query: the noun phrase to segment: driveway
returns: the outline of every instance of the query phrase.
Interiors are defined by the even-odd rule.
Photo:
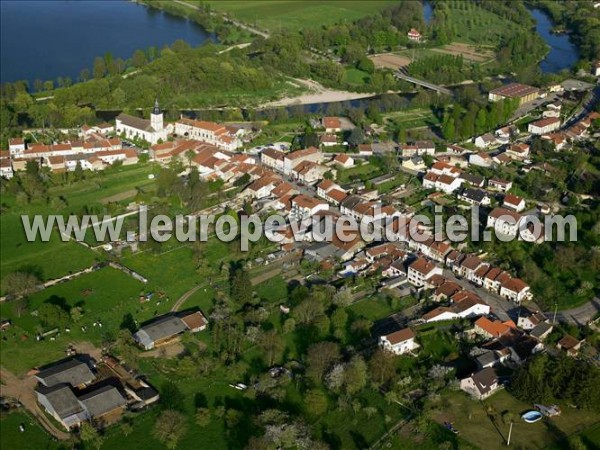
[[[33,377],[19,378],[4,368],[0,366],[0,379],[2,383],[0,387],[0,395],[3,397],[9,397],[17,400],[36,418],[46,431],[59,440],[67,440],[71,438],[70,434],[57,428],[46,416],[44,412],[39,408],[34,391],[36,384],[36,379]]]

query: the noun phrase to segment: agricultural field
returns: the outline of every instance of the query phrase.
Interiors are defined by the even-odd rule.
[[[226,13],[232,17],[254,26],[273,31],[287,28],[296,30],[304,28],[333,24],[342,21],[350,22],[390,6],[394,6],[396,2],[388,0],[362,0],[358,1],[346,0],[339,1],[331,0],[316,2],[299,2],[294,0],[260,1],[242,1],[238,0],[223,2],[210,1],[206,2],[194,1],[189,3],[209,3],[217,11]]]
[[[88,267],[105,258],[101,254],[93,251],[74,241],[64,242],[55,228],[49,242],[43,242],[39,239],[34,242],[28,242],[23,227],[21,215],[26,213],[32,221],[35,215],[40,215],[44,218],[51,214],[61,214],[65,216],[87,212],[100,215],[107,213],[113,214],[123,212],[126,205],[138,196],[144,197],[152,195],[156,183],[147,176],[157,169],[151,165],[135,165],[101,172],[84,180],[72,183],[51,185],[47,191],[48,202],[40,199],[27,204],[18,203],[15,197],[9,193],[3,194],[2,198],[4,210],[0,218],[0,225],[2,232],[0,238],[0,251],[1,257],[0,270],[2,280],[9,273],[16,271],[25,271],[33,274],[43,281],[60,277]]]
[[[397,53],[381,53],[383,54],[372,55],[368,57],[374,62],[375,67],[379,69],[384,68],[396,70],[408,66],[412,60],[407,56],[402,55]]]
[[[393,131],[399,127],[406,130],[416,128],[438,126],[440,125],[440,119],[429,109],[410,109],[412,110],[400,111],[383,115],[386,127],[389,131]]]
[[[493,46],[497,45],[501,38],[509,33],[519,31],[519,25],[498,15],[484,9],[478,6],[474,3],[461,1],[459,2],[447,2],[448,14],[447,23],[451,26],[454,33],[454,38],[458,41],[476,45],[488,44]]]
[[[19,375],[30,369],[65,357],[65,350],[70,343],[87,341],[99,347],[106,340],[114,340],[125,315],[130,313],[141,322],[170,309],[172,302],[164,300],[158,306],[156,301],[140,304],[138,295],[145,290],[145,285],[115,268],[106,267],[66,282],[53,286],[30,296],[26,308],[22,311],[18,310],[14,301],[0,304],[0,314],[3,319],[10,319],[14,325],[4,336],[0,351],[3,366]],[[48,303],[60,307],[62,317],[51,317],[52,325],[42,328],[39,316],[39,308]],[[53,336],[38,342],[35,337],[37,333],[49,331],[53,327],[59,328],[60,335]],[[71,319],[73,307],[80,308],[82,315],[76,320]],[[92,325],[98,321],[102,322],[102,327]],[[70,326],[70,333],[64,330]]]
[[[445,45],[441,47],[430,49],[435,52],[452,55],[454,56],[458,55],[462,55],[465,60],[477,63],[487,63],[492,61],[495,57],[493,48],[466,44],[465,43],[453,42],[453,43]]]

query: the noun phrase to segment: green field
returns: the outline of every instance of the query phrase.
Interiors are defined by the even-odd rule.
[[[0,423],[1,432],[0,437],[0,447],[4,449],[20,450],[33,449],[41,449],[52,450],[60,448],[57,442],[52,441],[48,434],[40,426],[37,421],[24,412],[18,411],[11,411],[13,412],[3,414]],[[25,429],[24,433],[19,431],[19,425],[23,424]]]
[[[203,3],[209,3],[215,10],[224,12],[232,17],[248,24],[273,31],[281,29],[299,29],[333,24],[342,21],[350,22],[367,15],[373,14],[377,11],[397,4],[397,2],[386,0],[339,1],[331,0],[316,2],[303,2],[292,0],[264,1],[242,1],[238,0],[222,2],[210,1]],[[202,2],[193,1],[197,4]]]
[[[366,80],[369,78],[369,74],[361,70],[354,68],[347,68],[345,72],[345,81],[350,84],[357,85],[364,85]]]
[[[0,348],[0,354],[3,366],[20,375],[33,367],[42,365],[65,357],[65,351],[69,343],[87,341],[99,346],[106,340],[113,340],[125,315],[129,312],[140,323],[168,310],[172,304],[166,300],[157,305],[155,301],[139,304],[138,296],[146,288],[142,283],[115,269],[107,267],[62,284],[57,285],[30,296],[28,309],[19,317],[15,312],[12,302],[2,303],[0,307],[0,314],[3,319],[10,319],[14,326],[4,334],[5,339]],[[38,332],[47,330],[40,327],[38,318],[31,314],[47,301],[60,305],[65,311],[75,306],[80,306],[84,314],[78,322],[67,321],[64,325],[72,330],[68,333],[61,326],[60,335],[54,340],[47,339],[37,342],[35,337]],[[101,320],[103,327],[94,327],[92,323]],[[85,333],[81,327],[86,327]]]
[[[462,438],[479,447],[492,450],[506,448],[506,441],[509,427],[502,419],[502,414],[506,412],[512,414],[514,422],[511,440],[511,447],[517,448],[540,449],[547,449],[574,434],[583,432],[583,436],[589,439],[594,439],[598,431],[585,431],[600,421],[600,414],[587,410],[578,410],[570,408],[566,405],[559,405],[562,409],[562,415],[532,424],[527,424],[520,419],[520,415],[532,406],[518,400],[503,389],[482,402],[475,401],[462,392],[446,392],[442,395],[445,406],[442,410],[432,412],[434,419],[439,422],[450,421],[460,431]],[[488,415],[490,411],[497,418],[493,422]],[[566,445],[557,448],[570,448]]]
[[[23,228],[21,214],[27,214],[32,221],[34,215],[61,214],[65,216],[72,214],[79,214],[86,211],[101,215],[109,212],[112,214],[124,211],[124,206],[133,200],[137,194],[149,196],[154,190],[154,181],[148,179],[148,175],[157,169],[151,165],[136,165],[111,170],[91,176],[87,179],[76,183],[51,185],[48,190],[49,204],[40,199],[28,204],[17,204],[14,197],[10,195],[3,195],[2,200],[7,210],[0,216],[0,227],[2,231],[0,238],[0,271],[2,280],[9,272],[23,270],[36,274],[42,281],[60,277],[87,267],[104,258],[100,253],[96,253],[73,241],[63,242],[55,229],[49,242],[28,242]],[[107,210],[106,199],[112,199],[115,203]],[[63,198],[58,204],[54,203],[58,198]],[[118,197],[123,199],[117,202]]]

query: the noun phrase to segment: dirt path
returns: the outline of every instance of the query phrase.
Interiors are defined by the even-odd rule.
[[[174,304],[171,309],[171,312],[177,312],[181,306],[185,303],[185,301],[200,289],[201,288],[206,286],[204,285],[197,285],[182,295]]]
[[[37,404],[36,397],[34,390],[37,380],[33,377],[28,377],[22,380],[0,365],[0,379],[2,383],[0,387],[0,395],[4,397],[9,397],[18,400],[39,422],[46,431],[59,440],[67,440],[71,438],[70,434],[57,428],[45,415]]]
[[[140,353],[138,357],[145,358],[172,358],[177,356],[184,352],[185,348],[181,342],[177,342],[165,345],[155,349],[148,351]]]

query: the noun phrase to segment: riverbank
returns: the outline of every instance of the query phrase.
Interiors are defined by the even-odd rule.
[[[288,82],[295,87],[300,88],[305,87],[310,91],[301,95],[290,97],[286,97],[259,105],[259,109],[290,106],[295,105],[303,105],[321,103],[329,103],[347,101],[368,98],[378,95],[377,93],[360,93],[327,88],[315,81],[304,79],[293,79],[293,81]]]

